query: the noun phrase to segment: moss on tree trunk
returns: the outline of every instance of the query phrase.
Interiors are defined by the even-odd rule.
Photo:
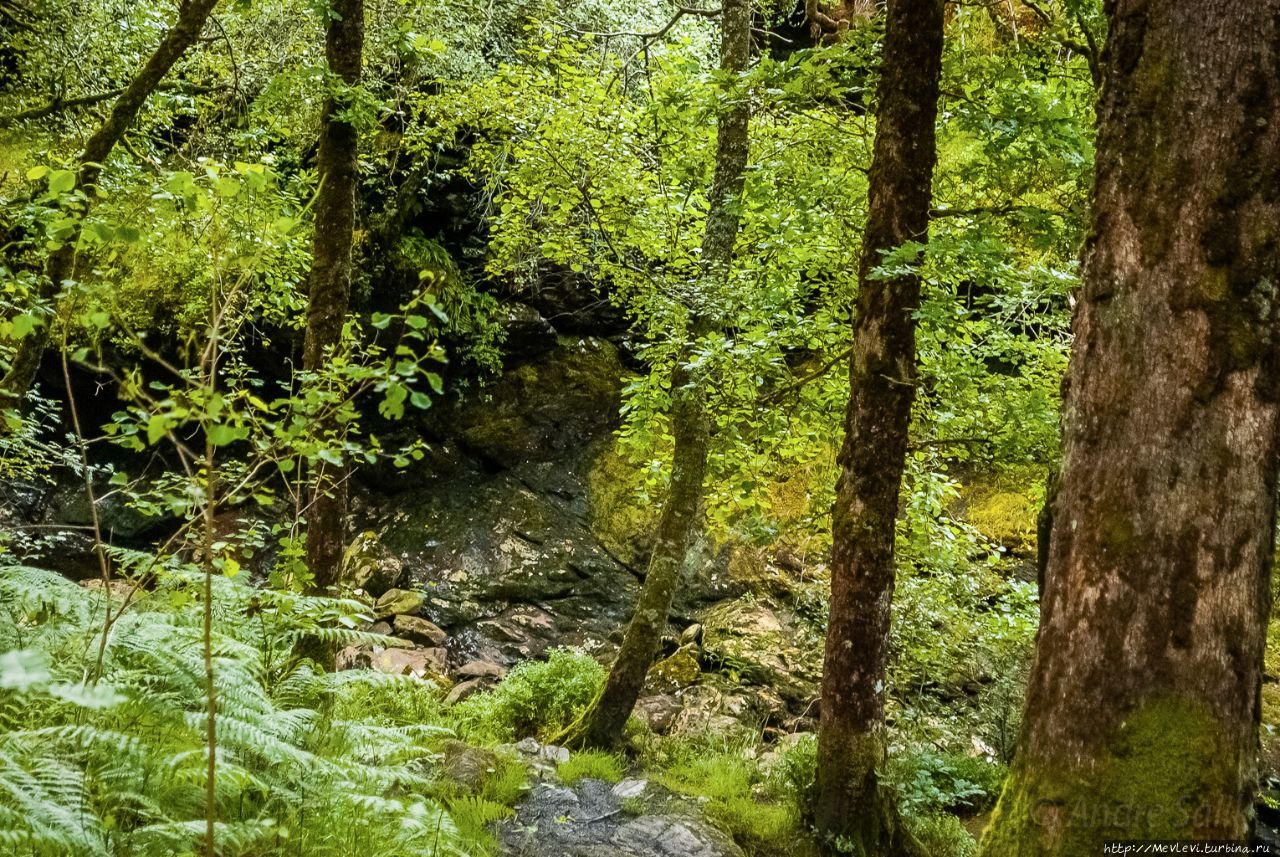
[[[358,173],[358,134],[355,125],[339,117],[346,105],[331,91],[325,102],[317,162],[320,184],[315,203],[315,232],[302,365],[309,372],[320,372],[340,342],[349,302],[355,222],[355,196]],[[340,568],[345,539],[345,518],[347,506],[346,467],[320,461],[313,472],[307,513],[306,556],[316,590],[333,585]],[[337,81],[330,86],[353,87],[360,83],[363,47],[363,0],[333,0],[326,35],[326,54],[329,70]],[[339,432],[338,426],[327,426],[327,431]]]
[[[1043,584],[1041,624],[1016,761],[981,849],[988,857],[1077,857],[1116,839],[1239,839],[1247,834],[1256,782],[1257,721],[1274,535],[1280,376],[1280,299],[1280,0],[1173,0],[1157,3],[1117,0],[1108,4],[1110,23],[1101,101],[1092,216],[1064,407],[1064,451]]]
[[[624,726],[644,685],[646,674],[658,651],[703,496],[711,423],[706,404],[706,380],[702,372],[689,366],[693,356],[687,346],[680,352],[672,379],[673,466],[671,480],[641,594],[600,699],[586,715],[580,739],[589,745],[609,748],[620,744]],[[716,163],[702,247],[703,277],[699,287],[714,291],[727,286],[740,220],[736,204],[744,185],[749,146],[750,107],[747,95],[734,86],[727,107],[720,113],[716,139]],[[747,68],[750,52],[751,13],[749,0],[725,0],[722,15],[721,69],[737,77]],[[690,305],[688,337],[693,340],[715,328],[715,319],[699,305]]]
[[[860,855],[906,854],[914,850],[889,795],[879,786],[877,768],[884,758],[884,689],[894,570],[895,525],[915,386],[915,319],[922,284],[914,272],[883,279],[871,276],[885,251],[927,239],[933,169],[936,161],[935,131],[943,38],[942,0],[889,0],[872,167],[869,180],[869,207],[853,326],[850,390],[833,521],[832,586],[823,675],[814,819],[818,831],[842,852]]]

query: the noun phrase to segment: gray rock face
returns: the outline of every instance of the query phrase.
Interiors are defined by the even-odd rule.
[[[618,788],[599,780],[583,780],[573,789],[547,784],[538,786],[518,808],[516,815],[499,828],[505,854],[511,857],[742,857],[743,852],[729,837],[701,819],[691,803],[670,794],[650,794],[656,787],[640,788],[647,806],[645,814],[632,817],[621,811],[621,799],[637,794],[618,795]],[[643,781],[623,781],[634,785]]]
[[[636,576],[604,550],[588,527],[586,487],[581,475],[591,456],[586,448],[569,462],[529,462],[499,473],[467,472],[420,495],[397,497],[376,511],[385,543],[400,556],[413,587],[427,594],[418,614],[447,630],[454,663],[481,659],[507,665],[542,654],[553,646],[579,645],[591,650],[607,645],[609,636],[622,628],[639,587]]]

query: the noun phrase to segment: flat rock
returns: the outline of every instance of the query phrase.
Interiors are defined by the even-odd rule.
[[[448,639],[445,631],[430,621],[415,616],[405,615],[395,615],[392,626],[396,635],[430,647],[443,647]]]
[[[398,589],[390,589],[377,599],[374,610],[378,618],[382,618],[414,613],[421,609],[425,601],[423,594],[415,591]]]
[[[445,703],[450,705],[458,703],[467,698],[492,686],[494,680],[481,677],[460,682],[450,689],[445,698]]]
[[[613,787],[611,791],[613,795],[621,800],[638,797],[644,794],[648,785],[648,781],[643,779],[624,779],[619,782]]]
[[[412,675],[422,678],[433,678],[444,674],[448,651],[442,648],[425,648],[401,649],[395,648],[372,652],[370,656],[370,664],[372,668],[381,672],[397,675]]]
[[[505,667],[489,661],[474,660],[464,664],[454,671],[454,675],[460,679],[479,678],[501,678],[506,672]]]
[[[500,826],[499,832],[506,856],[517,857],[743,857],[743,851],[728,836],[697,816],[696,806],[642,780],[628,780],[614,786],[599,780],[583,779],[573,789],[548,784],[538,785],[516,809],[516,816]],[[621,800],[655,789],[660,793],[645,799],[661,810],[634,818],[621,811]]]

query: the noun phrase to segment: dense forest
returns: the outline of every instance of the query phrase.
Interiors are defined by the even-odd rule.
[[[4,857],[1084,857],[1125,853],[1264,854],[1280,848],[1280,624],[1271,618],[1280,432],[1280,0],[0,0],[0,854]]]

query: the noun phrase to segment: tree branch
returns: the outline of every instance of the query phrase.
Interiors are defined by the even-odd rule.
[[[0,128],[18,122],[43,118],[65,110],[70,110],[90,106],[116,98],[124,92],[124,88],[117,88],[108,91],[66,99],[58,97],[44,105],[6,115],[0,115]],[[156,91],[163,92],[174,92],[182,94],[208,94],[228,89],[226,85],[202,86],[190,84],[174,84],[157,86]]]

